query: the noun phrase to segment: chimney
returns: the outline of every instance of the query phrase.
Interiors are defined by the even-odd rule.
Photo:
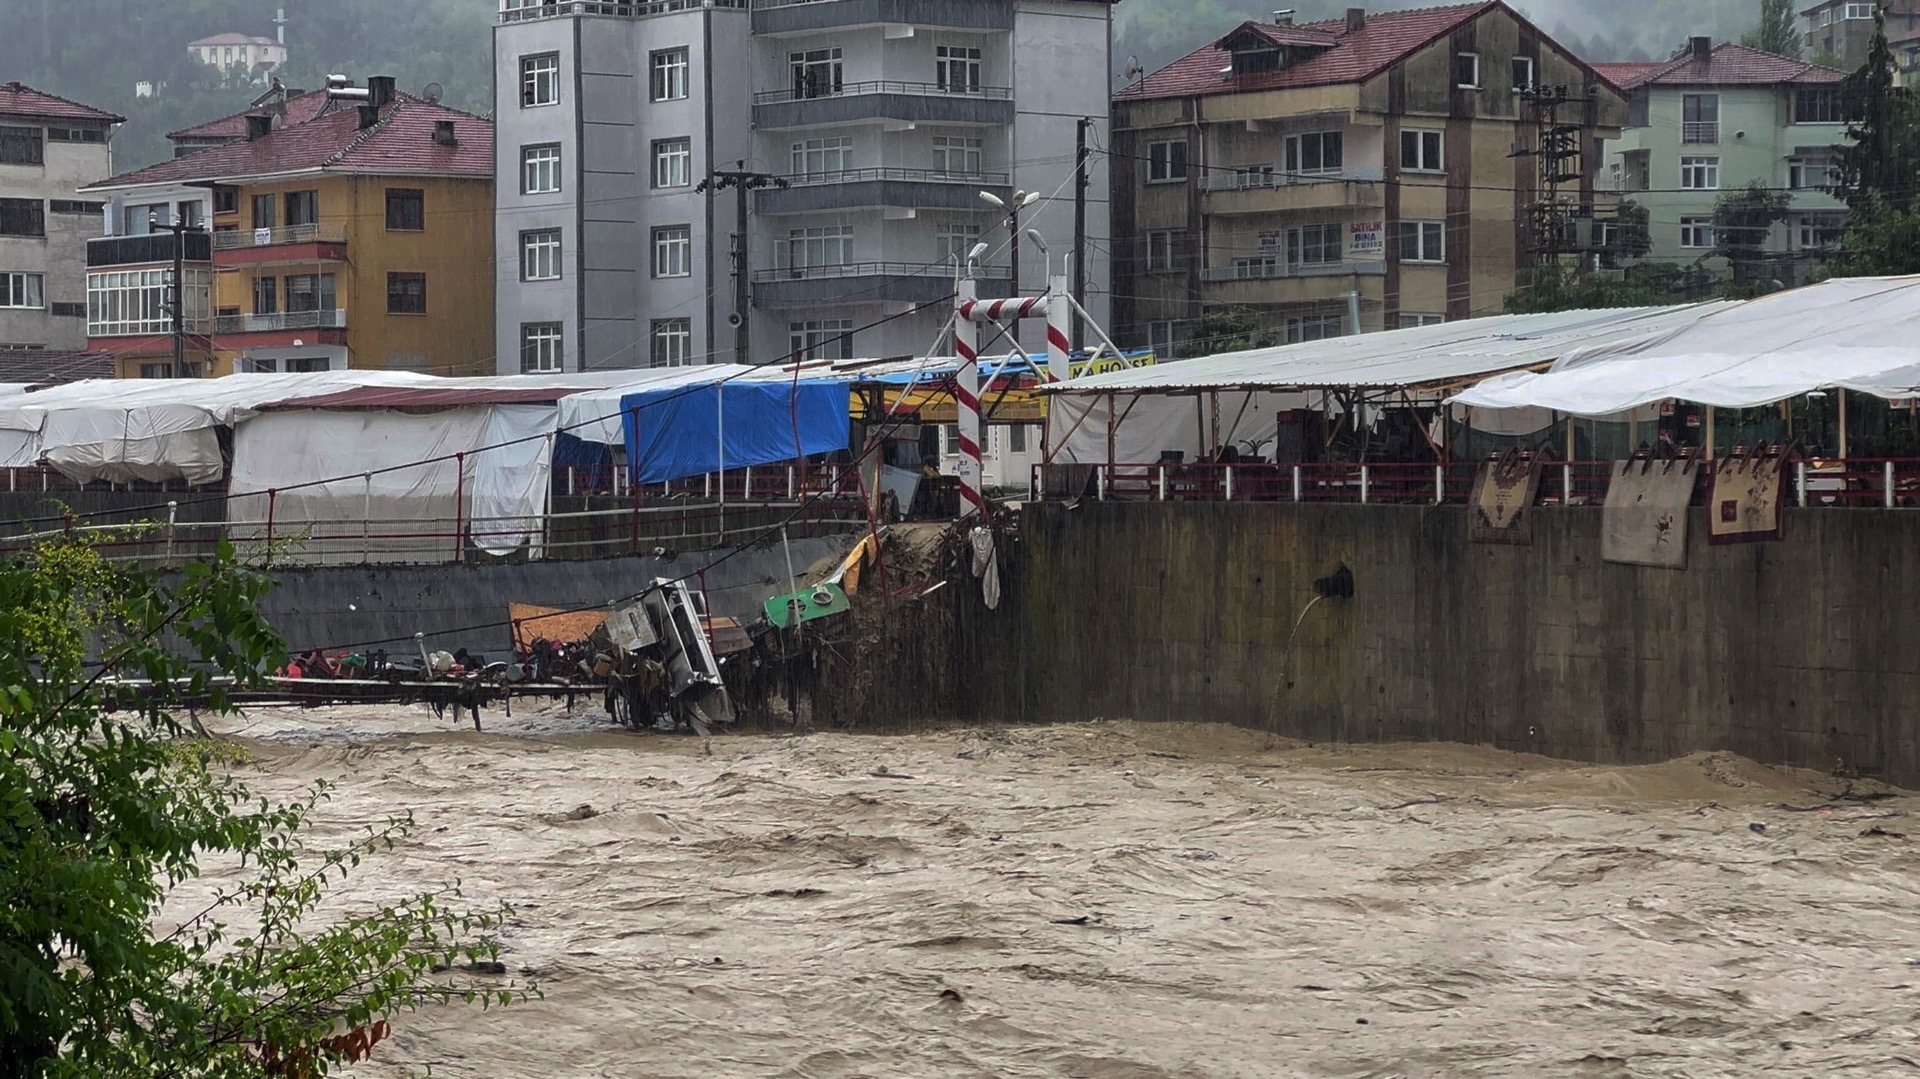
[[[1296,9],[1281,9],[1272,12],[1272,21],[1275,26],[1292,26]]]
[[[1698,57],[1708,57],[1712,51],[1712,39],[1707,36],[1694,36],[1689,39],[1689,51],[1691,55]]]
[[[396,80],[391,76],[373,76],[368,79],[368,87],[370,94],[370,104],[376,109],[384,107],[392,102],[395,96]]]
[[[437,120],[434,125],[433,138],[434,144],[451,147],[459,145],[455,130],[455,124],[453,120]]]
[[[1358,7],[1349,7],[1346,11],[1346,30],[1349,34],[1358,32],[1364,27],[1366,15],[1365,9]]]
[[[254,141],[270,134],[273,128],[273,116],[265,114],[250,114],[245,117],[246,123],[246,141]]]
[[[379,108],[369,104],[362,104],[357,106],[358,118],[358,128],[363,131],[374,127],[379,121]]]

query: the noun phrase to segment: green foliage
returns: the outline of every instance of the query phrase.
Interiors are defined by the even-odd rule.
[[[1836,191],[1856,209],[1869,194],[1880,194],[1889,205],[1904,211],[1914,203],[1920,168],[1920,112],[1910,91],[1895,82],[1895,61],[1886,36],[1884,10],[1876,8],[1874,30],[1865,63],[1843,81],[1842,94],[1849,115],[1856,119],[1846,128],[1850,143],[1840,150]]]
[[[1282,343],[1283,337],[1279,332],[1265,326],[1257,313],[1245,308],[1210,309],[1191,324],[1189,337],[1176,348],[1175,353],[1178,358],[1192,358],[1220,353],[1267,347]]]
[[[226,685],[257,681],[285,652],[257,611],[267,580],[238,568],[228,547],[211,563],[189,565],[171,585],[144,571],[109,565],[82,543],[45,546],[31,561],[0,564],[0,990],[0,1075],[30,1079],[310,1079],[366,1054],[388,1034],[387,1017],[433,1001],[510,1002],[514,991],[437,974],[460,963],[495,959],[498,913],[476,914],[451,905],[458,893],[424,895],[339,920],[316,917],[328,888],[369,854],[404,840],[410,821],[392,819],[336,850],[310,849],[300,833],[324,789],[297,804],[271,806],[222,769],[233,755],[220,744],[189,738],[172,714],[187,703],[226,708]],[[209,857],[238,860],[242,878],[171,929],[155,929],[158,913]],[[156,689],[136,695],[121,679],[143,679]],[[103,661],[93,669],[83,659],[90,648]]]
[[[1580,271],[1560,264],[1540,264],[1524,275],[1520,286],[1504,300],[1505,311],[1511,314],[1661,305],[1689,302],[1703,298],[1713,288],[1714,276],[1698,266],[1683,266],[1667,263],[1648,263],[1613,272]]]
[[[1824,276],[1836,277],[1920,274],[1920,207],[1898,208],[1879,192],[1869,192],[1854,204],[1839,255],[1822,267]]]
[[[1798,59],[1801,52],[1801,33],[1798,26],[1795,0],[1760,0],[1758,21],[1754,29],[1743,36],[1742,41],[1746,46],[1785,57]]]
[[[1714,210],[1716,253],[1728,259],[1732,275],[1728,291],[1729,298],[1748,298],[1770,290],[1766,244],[1772,228],[1787,217],[1792,207],[1792,196],[1755,179],[1747,188],[1725,192],[1716,199]]]

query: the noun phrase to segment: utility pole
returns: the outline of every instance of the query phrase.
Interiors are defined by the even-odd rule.
[[[172,372],[174,377],[184,377],[185,363],[184,282],[184,238],[188,233],[199,234],[205,231],[199,226],[190,226],[178,219],[171,223],[161,223],[155,215],[149,217],[149,228],[171,232],[173,236],[173,264],[168,306],[170,310],[172,343]]]
[[[1071,293],[1076,307],[1073,317],[1073,341],[1077,343],[1083,340],[1085,332],[1084,317],[1079,310],[1085,306],[1086,277],[1086,225],[1087,191],[1090,186],[1088,136],[1093,120],[1083,117],[1076,124],[1075,164],[1076,170],[1072,256],[1072,278]]]
[[[743,159],[736,162],[735,170],[717,170],[696,186],[697,193],[732,188],[736,194],[736,231],[733,237],[732,255],[735,292],[733,316],[730,320],[735,330],[735,362],[741,364],[749,363],[750,277],[748,222],[748,191],[769,187],[785,188],[789,185],[785,179],[770,174],[747,170]]]

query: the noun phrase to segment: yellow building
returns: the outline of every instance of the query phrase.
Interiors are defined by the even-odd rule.
[[[1295,342],[1351,333],[1383,329],[1497,313],[1523,270],[1545,253],[1570,254],[1605,234],[1593,203],[1601,140],[1618,135],[1626,103],[1617,89],[1499,0],[1377,14],[1351,7],[1343,19],[1297,25],[1249,23],[1120,92],[1113,99],[1114,323],[1123,347],[1206,348],[1196,329],[1207,312],[1243,310],[1280,341]],[[1536,225],[1550,203],[1555,222],[1548,245]]]
[[[282,127],[270,113],[247,116],[247,137],[94,184],[87,191],[110,199],[109,227],[149,219],[148,203],[165,212],[182,189],[209,190],[211,239],[190,235],[183,249],[207,261],[186,264],[187,310],[212,312],[211,322],[195,324],[186,374],[379,368],[457,375],[492,373],[493,303],[492,213],[493,129],[488,120],[394,94],[392,79],[374,78],[367,88],[338,87],[317,117]],[[149,297],[113,295],[123,281],[136,290],[170,267],[171,239],[153,236],[162,243],[98,243],[89,264],[90,297],[106,309],[121,301],[138,308]],[[95,348],[117,353],[122,376],[173,371],[158,361],[171,355],[171,334],[154,335],[150,319],[141,338],[92,340]],[[211,290],[204,302],[190,293],[198,286]],[[147,260],[138,266],[117,261],[121,257]]]

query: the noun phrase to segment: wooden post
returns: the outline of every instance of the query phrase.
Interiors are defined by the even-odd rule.
[[[1847,405],[1848,401],[1846,389],[1838,389],[1838,455],[1844,462],[1848,456]]]

